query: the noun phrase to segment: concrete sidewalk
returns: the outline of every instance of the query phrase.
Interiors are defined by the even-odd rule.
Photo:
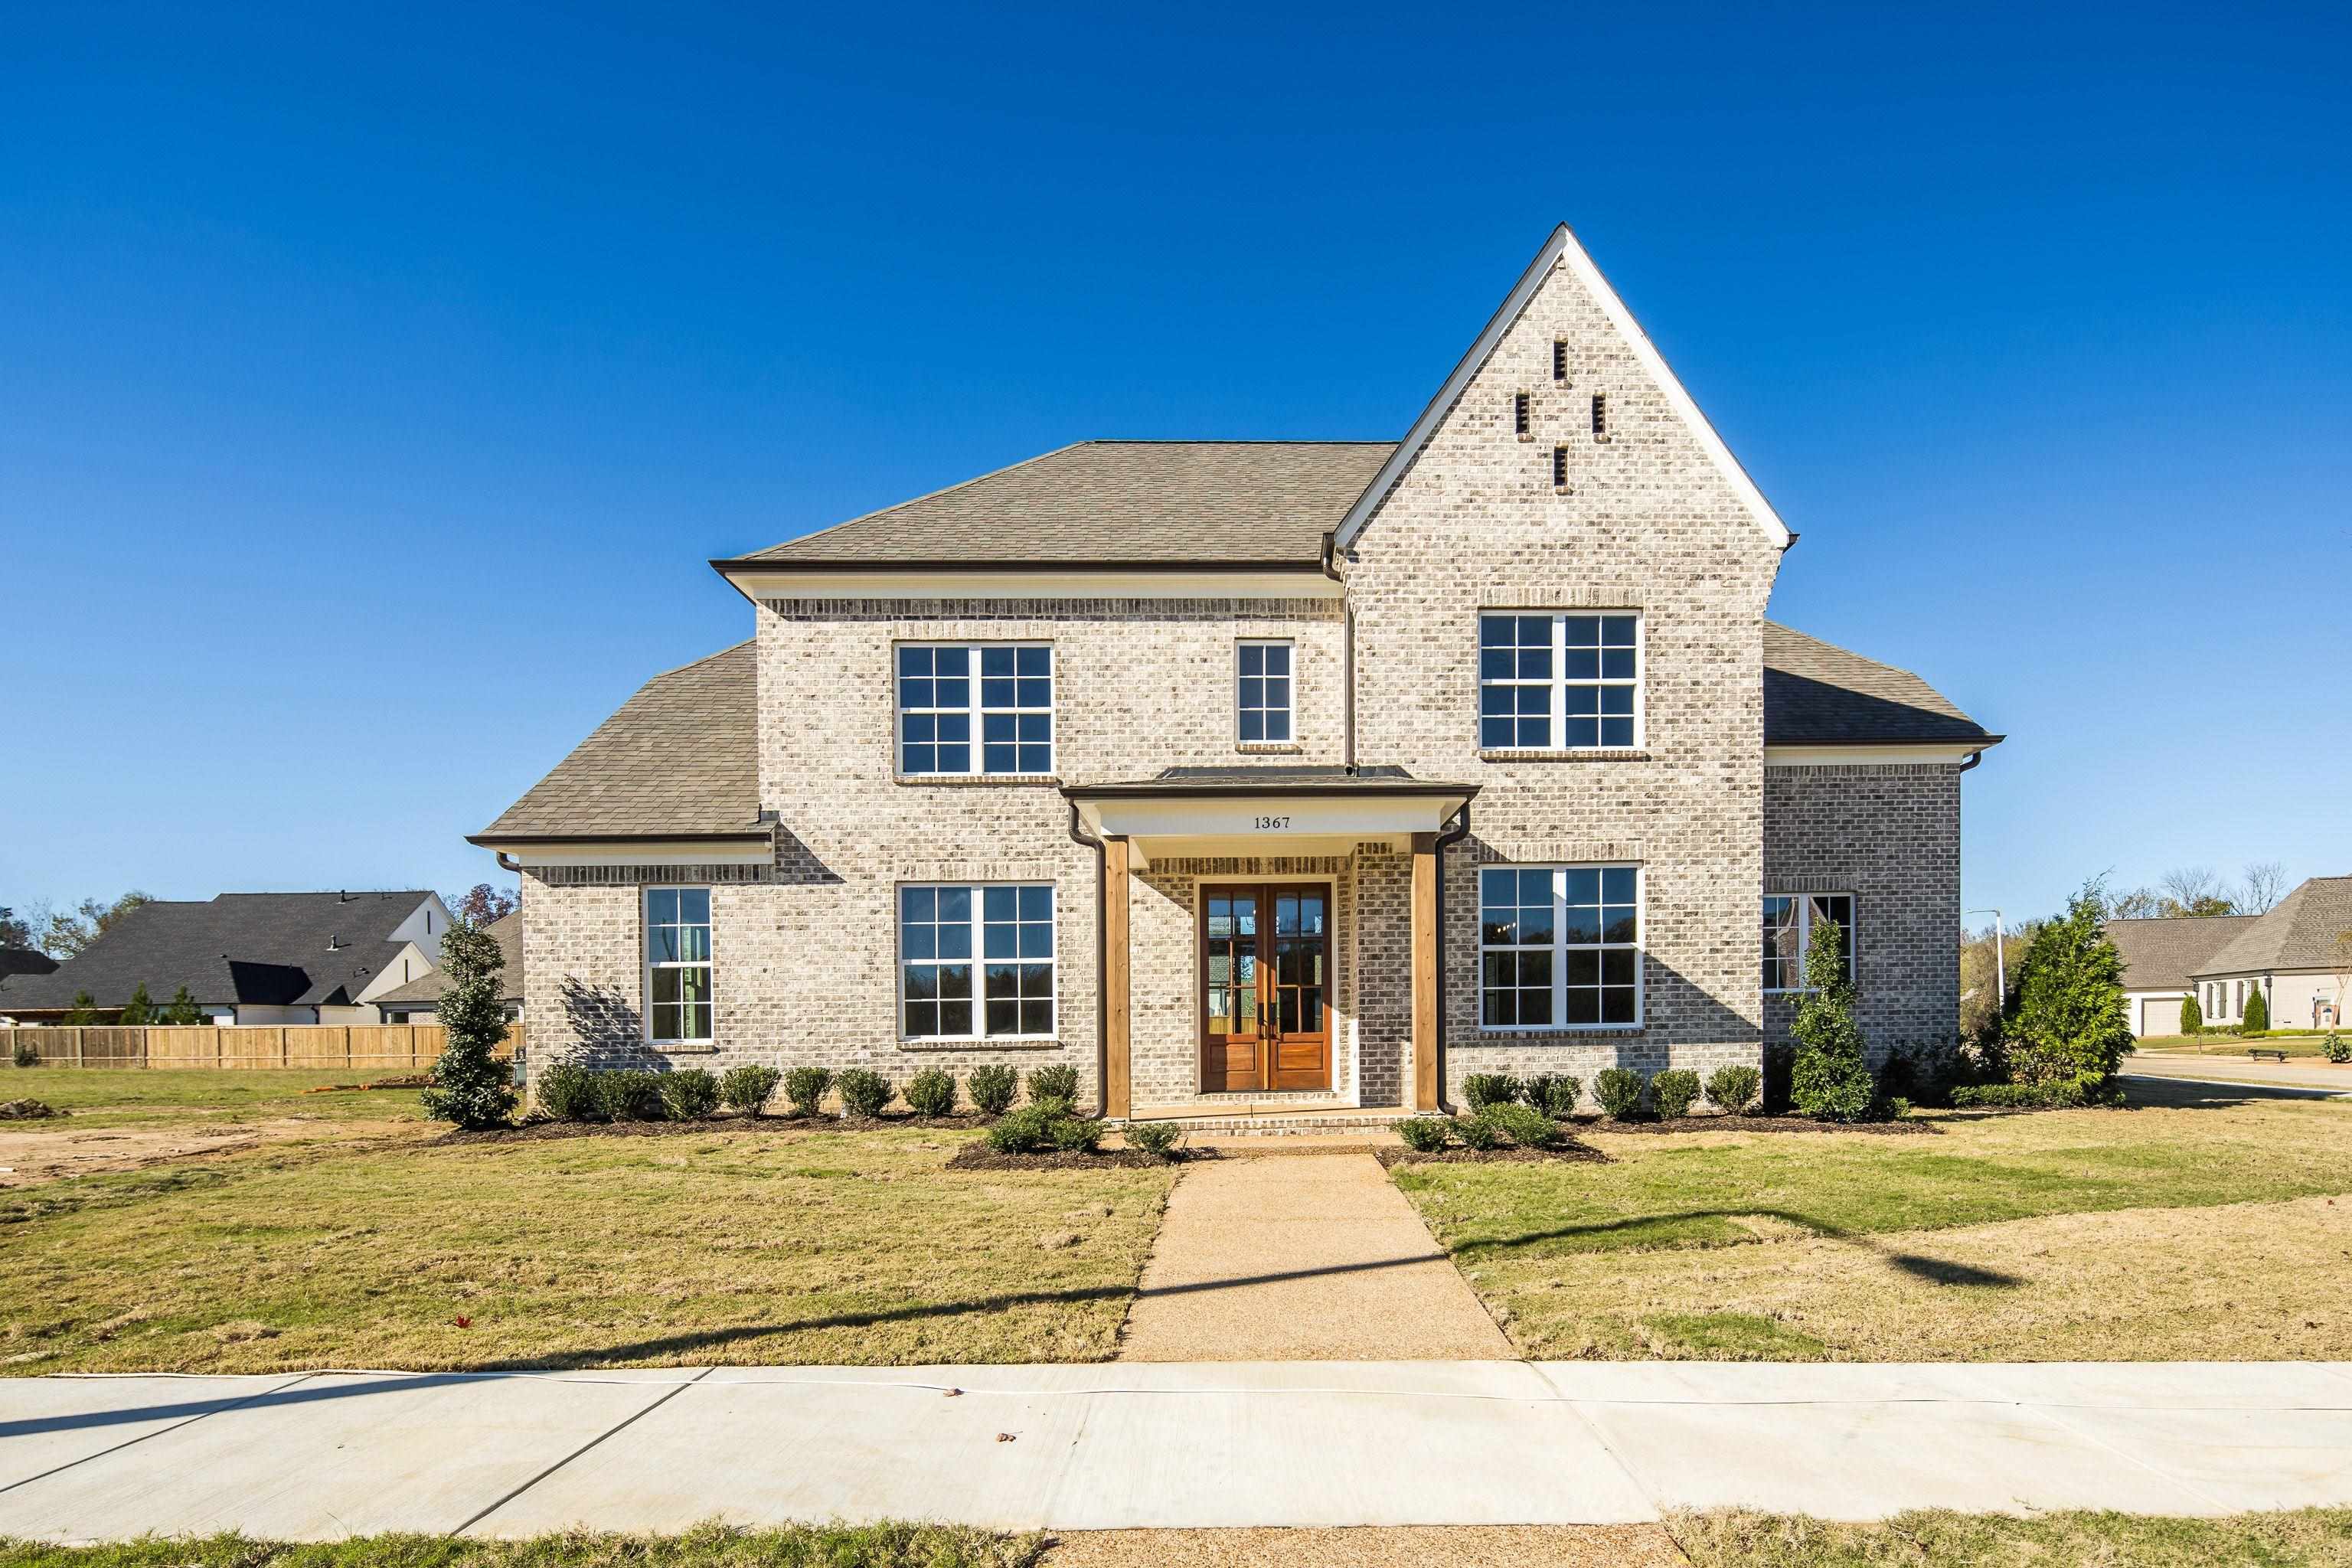
[[[2352,1363],[1904,1365],[1455,1362],[856,1368],[720,1368],[539,1374],[326,1373],[275,1378],[24,1379],[0,1382],[0,1535],[65,1541],[238,1530],[261,1538],[324,1539],[385,1530],[520,1536],[568,1526],[673,1532],[698,1521],[941,1519],[1009,1529],[1640,1522],[1668,1508],[1736,1505],[1858,1520],[1929,1505],[1980,1511],[2086,1508],[2193,1515],[2352,1502]]]
[[[2121,1071],[2127,1079],[2211,1084],[2220,1087],[2265,1090],[2294,1098],[2352,1094],[2352,1066],[2337,1066],[2318,1058],[2291,1058],[2288,1063],[2254,1062],[2242,1058],[2147,1055],[2126,1058]]]

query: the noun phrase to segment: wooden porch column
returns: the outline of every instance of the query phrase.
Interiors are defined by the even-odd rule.
[[[1121,1118],[1132,1114],[1130,1004],[1129,906],[1130,844],[1125,837],[1107,836],[1104,840],[1103,971],[1104,1068],[1103,1114]]]
[[[1436,917],[1437,866],[1436,834],[1424,832],[1412,835],[1411,911],[1411,961],[1412,1085],[1412,1109],[1423,1112],[1439,1110],[1438,1049],[1441,982]]]

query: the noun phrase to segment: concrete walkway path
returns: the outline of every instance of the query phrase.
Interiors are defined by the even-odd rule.
[[[1260,1526],[1639,1523],[1674,1507],[1738,1506],[1861,1520],[1930,1505],[1978,1511],[2083,1508],[2184,1515],[2352,1503],[2352,1363],[1911,1365],[1453,1362],[856,1368],[709,1368],[551,1374],[323,1373],[302,1376],[0,1379],[0,1535],[68,1541],[240,1530],[260,1538],[323,1539],[388,1530],[520,1537],[568,1526],[673,1532],[710,1518],[742,1523],[902,1518],[1062,1530]]]
[[[1120,1337],[1120,1360],[1155,1362],[1499,1359],[1511,1357],[1513,1348],[1373,1156],[1359,1148],[1224,1159],[1187,1166],[1175,1187]]]

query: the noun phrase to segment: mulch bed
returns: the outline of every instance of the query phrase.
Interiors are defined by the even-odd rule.
[[[1149,1168],[1222,1157],[1214,1148],[1178,1149],[1165,1161],[1136,1150],[1105,1150],[1090,1152],[1055,1151],[1037,1153],[1002,1153],[991,1149],[984,1141],[974,1141],[957,1152],[946,1164],[951,1170],[1003,1171],[1132,1168]]]
[[[1454,1146],[1433,1152],[1422,1152],[1402,1147],[1382,1147],[1372,1151],[1381,1165],[1391,1168],[1406,1163],[1610,1163],[1608,1155],[1591,1146],[1570,1139],[1557,1150],[1538,1150],[1510,1146],[1483,1152]]]
[[[479,1130],[454,1130],[433,1141],[432,1146],[464,1145],[592,1137],[649,1137],[782,1131],[856,1131],[895,1128],[918,1131],[970,1130],[986,1126],[991,1119],[972,1114],[928,1119],[906,1114],[874,1118],[745,1116],[734,1115],[684,1121],[570,1122],[549,1120],[528,1121],[513,1127]]]
[[[1685,1116],[1671,1120],[1646,1119],[1612,1121],[1604,1119],[1579,1119],[1580,1131],[1613,1133],[1766,1132],[1849,1133],[1883,1136],[1935,1135],[1938,1130],[1931,1124],[1910,1119],[1869,1122],[1831,1122],[1793,1115],[1766,1116]]]

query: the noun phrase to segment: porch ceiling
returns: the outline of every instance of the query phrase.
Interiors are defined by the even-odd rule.
[[[1171,768],[1150,779],[1064,787],[1084,826],[1097,836],[1127,837],[1141,865],[1156,859],[1200,857],[1306,857],[1344,855],[1368,840],[1404,848],[1414,834],[1437,832],[1478,792],[1477,784],[1417,780],[1401,767],[1288,766]]]

